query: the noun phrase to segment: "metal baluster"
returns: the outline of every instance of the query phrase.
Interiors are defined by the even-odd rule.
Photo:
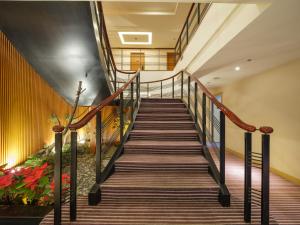
[[[71,221],[75,221],[76,220],[77,208],[77,166],[77,131],[72,130],[71,133],[71,166],[70,189],[70,219]]]
[[[252,177],[252,135],[250,132],[246,132],[245,135],[245,169],[244,192],[244,221],[250,223],[251,221],[251,197]]]
[[[161,99],[163,94],[162,93],[162,80],[161,83]]]
[[[172,79],[172,97],[174,100],[174,76]]]
[[[133,91],[134,87],[133,86],[133,81],[131,84],[131,122],[133,122],[134,118],[134,100]]]
[[[270,136],[267,134],[263,134],[262,137],[262,173],[261,192],[262,190],[261,197],[261,224],[264,225],[269,225],[269,184],[270,180],[269,176],[270,164]]]
[[[116,71],[114,71],[114,89],[116,93],[117,89],[117,85],[116,87],[117,83]]]
[[[183,72],[181,72],[181,98],[183,101]]]
[[[57,128],[59,129],[54,130],[55,132],[55,161],[54,180],[55,184],[54,197],[54,224],[56,225],[60,225],[61,223],[61,195],[62,189],[61,185],[62,169],[62,132],[64,128],[62,127]]]
[[[190,75],[188,78],[188,109],[190,109]]]
[[[96,183],[99,184],[101,183],[101,163],[102,165],[101,159],[102,161],[101,156],[102,145],[101,140],[102,142],[101,133],[101,111],[98,111],[96,115],[96,150]]]
[[[198,26],[200,23],[200,19],[201,17],[200,12],[201,14],[200,7],[201,3],[198,3],[197,6],[197,20]]]
[[[195,102],[194,107],[195,121],[196,126],[197,124],[198,118],[197,114],[198,108],[197,110],[198,106],[198,98],[197,96],[198,86],[196,82],[195,83],[194,98]]]
[[[123,111],[124,109],[123,96],[123,92],[121,92],[120,97],[120,145],[123,141],[123,137],[124,123]]]
[[[147,83],[147,98],[149,98],[149,83]]]
[[[188,25],[189,27],[188,23],[188,19],[186,22],[186,47],[188,45],[189,39],[189,33],[188,35],[189,32]]]
[[[221,110],[220,112],[220,184],[223,185],[225,184],[225,115]]]
[[[202,138],[203,144],[205,147],[206,143],[206,95],[207,94],[203,93],[202,100]]]
[[[138,85],[139,87],[138,82],[138,75],[136,78],[136,106],[137,106],[139,98],[138,97],[139,88]]]

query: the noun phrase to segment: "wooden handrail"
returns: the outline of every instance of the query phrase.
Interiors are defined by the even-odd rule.
[[[263,126],[257,129],[256,126],[249,124],[243,121],[234,113],[224,105],[216,99],[214,95],[200,82],[198,78],[191,74],[186,71],[184,72],[188,74],[188,76],[189,76],[194,80],[206,95],[232,122],[240,128],[246,131],[250,132],[254,132],[257,130],[265,134],[269,134],[273,132],[273,127]]]
[[[159,80],[151,81],[140,82],[140,84],[144,84],[153,83],[165,81],[173,78],[177,76],[181,73],[183,72],[181,71],[179,72],[174,75],[170,77]]]
[[[106,26],[104,15],[102,4],[101,2],[96,3],[98,4],[99,14],[101,18],[102,22],[103,30],[105,32],[102,32],[104,36],[105,43],[107,47],[109,56],[110,60],[111,58],[112,64],[112,65],[115,71],[117,71],[121,73],[128,74],[133,74],[137,73],[137,71],[133,71],[129,72],[127,71],[119,70],[116,66],[112,52],[112,50],[108,36]],[[99,25],[100,27],[100,24]]]
[[[79,121],[70,125],[69,128],[71,130],[76,130],[81,128],[87,124],[95,115],[96,117],[97,112],[101,111],[101,109],[105,106],[106,106],[119,96],[128,86],[130,84],[131,84],[138,75],[139,74],[139,70],[138,72],[136,72],[135,76],[134,76],[126,83],[114,93],[102,101],[100,104],[90,111]]]

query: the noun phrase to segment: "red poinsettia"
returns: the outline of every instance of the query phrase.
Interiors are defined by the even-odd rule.
[[[10,186],[13,182],[13,174],[8,174],[4,176],[1,176],[0,179],[0,188],[4,188]]]
[[[43,176],[44,172],[48,165],[47,163],[46,163],[39,167],[36,167],[32,170],[25,171],[26,175],[24,174],[25,179],[22,181],[26,184],[25,187],[31,188],[29,189],[34,190],[37,185],[37,183],[42,176]]]
[[[63,175],[62,173],[62,185],[65,186],[65,185],[70,183],[70,176],[68,174],[64,173]],[[50,189],[51,187],[52,192],[54,192],[55,186],[54,181],[53,179],[50,185]],[[65,191],[69,188],[64,188],[61,190]]]

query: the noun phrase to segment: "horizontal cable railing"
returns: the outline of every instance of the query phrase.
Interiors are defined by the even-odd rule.
[[[96,19],[99,36],[99,40],[96,41],[100,43],[100,47],[102,52],[99,54],[103,55],[104,61],[104,66],[105,66],[109,81],[113,87],[113,89],[114,93],[117,89],[117,72],[127,74],[135,74],[137,70],[133,71],[124,71],[117,68],[114,57],[112,51],[107,32],[105,21],[103,10],[101,2],[93,2],[91,6],[92,12],[92,14],[96,16]]]
[[[269,178],[270,156],[270,135],[273,131],[272,127],[265,126],[257,127],[247,123],[242,120],[233,112],[223,104],[217,100],[213,94],[200,82],[198,78],[184,71],[182,71],[171,77],[159,80],[146,82],[141,82],[141,97],[146,98],[178,98],[183,100],[192,114],[194,118],[196,128],[199,130],[200,138],[202,142],[205,156],[210,163],[210,170],[212,175],[219,184],[220,188],[219,199],[220,203],[224,206],[230,206],[230,194],[227,188],[225,175],[226,167],[225,155],[226,143],[225,144],[226,136],[225,124],[227,118],[239,128],[245,131],[245,173],[244,196],[244,220],[251,223],[251,206],[253,202],[261,208],[261,224],[265,225],[269,225]],[[258,131],[262,132],[262,149],[260,153],[252,152],[252,133]],[[261,186],[260,190],[252,188],[252,167],[258,168],[261,172]],[[212,107],[218,108],[220,112],[218,116],[214,115]],[[212,155],[213,149],[218,159],[218,165],[216,165],[216,161]]]
[[[160,71],[173,70],[175,65],[176,58],[174,48],[113,48],[112,51],[117,68],[119,68],[124,71],[132,71],[136,69],[136,68],[140,68],[140,70],[149,71]]]
[[[114,60],[111,62],[118,68],[124,71],[131,71],[137,68],[141,70],[152,71],[160,71],[173,70],[177,63],[181,57],[185,49],[201,23],[207,12],[211,4],[212,3],[192,3],[192,4],[176,43],[174,47],[170,48],[112,48],[112,52],[114,56]]]
[[[68,127],[71,131],[71,157],[70,168],[71,172],[70,193],[69,203],[70,205],[70,220],[75,222],[77,213],[77,205],[76,201],[77,197],[77,154],[78,130],[84,127],[94,119],[96,120],[95,134],[96,148],[96,181],[89,194],[89,205],[96,205],[100,200],[100,184],[106,179],[113,168],[113,165],[115,160],[121,152],[122,148],[131,128],[132,128],[139,105],[140,93],[140,72],[137,72],[134,76],[113,94],[104,100],[98,105],[84,115],[79,121],[72,124]],[[63,203],[62,198],[62,185],[61,181],[62,173],[62,132],[65,128],[61,125],[57,125],[52,128],[55,133],[55,189],[54,193],[55,197],[54,216],[55,224],[61,224],[61,204]],[[110,110],[104,110],[110,107]],[[105,158],[108,154],[109,158]],[[104,166],[104,159],[106,163]]]

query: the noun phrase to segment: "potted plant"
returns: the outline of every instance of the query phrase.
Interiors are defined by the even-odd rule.
[[[46,161],[41,165],[38,163],[33,163],[29,166],[20,167],[8,169],[4,169],[6,166],[0,166],[0,224],[15,224],[13,225],[22,224],[39,224],[43,218],[52,208],[54,201],[54,197],[53,166],[48,164]],[[62,178],[63,190],[68,189],[69,180],[69,176],[63,173]]]

